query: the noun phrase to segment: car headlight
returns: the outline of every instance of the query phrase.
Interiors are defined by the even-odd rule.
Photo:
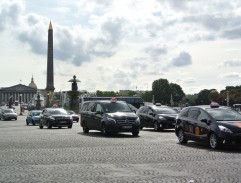
[[[116,120],[112,118],[108,117],[107,116],[107,120],[110,122],[116,123]]]
[[[137,122],[135,123],[139,125],[140,124],[140,120],[139,117],[138,117],[135,122]]]
[[[160,121],[161,120],[162,120],[166,119],[162,116],[159,116]]]
[[[50,120],[55,120],[55,118],[51,116],[50,117],[49,116]]]
[[[224,126],[220,125],[217,127],[219,127],[220,131],[228,133],[233,133],[231,130]]]

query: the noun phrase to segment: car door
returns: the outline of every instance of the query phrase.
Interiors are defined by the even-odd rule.
[[[92,121],[93,129],[100,130],[101,130],[101,122],[103,118],[103,109],[100,103],[97,103],[95,107],[94,106],[93,115],[93,119]]]
[[[198,116],[200,112],[198,108],[190,108],[188,112],[187,117],[186,119],[184,128],[185,134],[188,138],[189,139],[193,140],[197,140],[197,138],[195,134],[195,129],[197,125],[197,116]]]
[[[208,115],[204,110],[200,109],[199,108],[200,112],[199,115],[197,117],[197,126],[195,128],[195,135],[198,140],[202,141],[206,141],[208,138],[208,134],[210,127],[209,122],[211,121]]]
[[[141,125],[143,127],[147,127],[148,126],[146,117],[147,115],[148,107],[145,106],[143,107],[139,110],[137,114],[140,119]]]
[[[156,112],[151,108],[149,108],[147,114],[146,119],[148,127],[154,127],[154,124]]]

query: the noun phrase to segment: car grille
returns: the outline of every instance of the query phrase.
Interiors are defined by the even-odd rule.
[[[122,125],[131,125],[135,124],[136,119],[134,118],[135,119],[131,118],[126,118],[124,119],[118,119],[116,120],[117,124]]]

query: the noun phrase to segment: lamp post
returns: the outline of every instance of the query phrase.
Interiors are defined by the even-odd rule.
[[[22,106],[21,102],[22,98],[22,94],[20,92],[19,96],[20,108],[20,114],[18,115],[23,115],[22,112]]]

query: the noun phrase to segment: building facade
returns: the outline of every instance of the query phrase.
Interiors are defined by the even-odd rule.
[[[19,101],[20,103],[20,95],[21,97],[21,102],[28,103],[34,96],[37,92],[37,90],[36,88],[32,88],[28,86],[21,84],[17,84],[19,85],[16,85],[9,87],[0,88],[0,103],[8,103],[10,97],[12,96],[12,101]]]

